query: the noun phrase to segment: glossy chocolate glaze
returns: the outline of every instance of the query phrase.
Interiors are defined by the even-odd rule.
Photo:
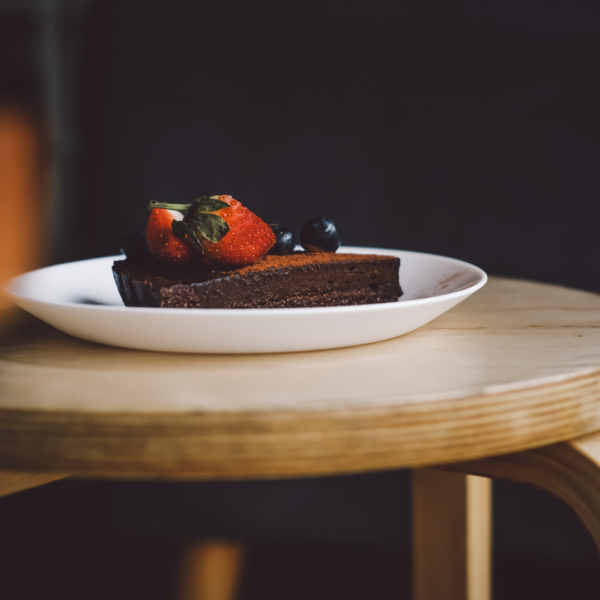
[[[120,294],[127,306],[190,308],[272,308],[354,305],[397,301],[402,294],[398,274],[400,263],[398,258],[389,256],[336,253],[301,253],[282,256],[267,255],[253,265],[232,271],[219,271],[208,268],[174,269],[163,267],[150,260],[144,261],[128,259],[114,262],[113,271]]]

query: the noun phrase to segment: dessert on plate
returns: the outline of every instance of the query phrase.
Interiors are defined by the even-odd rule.
[[[122,251],[128,257],[113,264],[113,273],[124,305],[169,308],[275,308],[336,306],[396,302],[402,293],[399,283],[399,259],[391,256],[337,253],[341,239],[333,223],[325,219],[314,219],[304,224],[299,238],[289,228],[278,225],[269,226],[231,196],[201,197],[190,204],[172,204],[153,202],[145,234],[135,233],[123,242]],[[294,251],[300,241],[305,252]]]

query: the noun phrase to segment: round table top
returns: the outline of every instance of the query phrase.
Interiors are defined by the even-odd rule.
[[[93,476],[165,478],[250,478],[342,473],[401,467],[434,465],[509,453],[569,439],[600,429],[600,295],[529,282],[492,278],[487,286],[460,305],[421,329],[393,340],[345,349],[277,355],[192,355],[145,352],[97,345],[70,337],[22,313],[0,346],[0,469],[43,470]]]

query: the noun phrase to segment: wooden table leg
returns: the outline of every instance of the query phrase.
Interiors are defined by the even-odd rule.
[[[243,558],[243,548],[242,544],[219,542],[201,542],[188,545],[184,552],[181,577],[179,600],[234,600],[240,579],[241,565]]]
[[[444,466],[445,469],[533,485],[560,498],[573,509],[590,533],[600,552],[600,431],[579,439],[529,451],[470,462]]]
[[[489,479],[431,469],[413,470],[413,600],[489,600],[491,593],[491,483]]]
[[[26,472],[0,471],[0,497],[43,485],[48,483],[68,477],[68,475],[64,474],[32,473]]]

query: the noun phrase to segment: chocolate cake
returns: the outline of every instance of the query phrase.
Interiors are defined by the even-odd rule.
[[[121,297],[127,306],[174,308],[271,308],[336,306],[396,302],[402,293],[399,283],[399,259],[391,256],[336,253],[297,253],[283,256],[267,255],[254,264],[236,270],[224,271],[206,269],[175,269],[161,266],[151,260],[127,259],[113,263],[113,272]]]

